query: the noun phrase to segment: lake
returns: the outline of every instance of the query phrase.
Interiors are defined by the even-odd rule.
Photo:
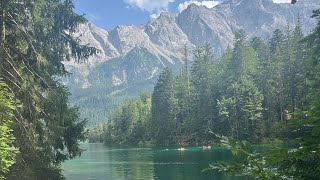
[[[65,162],[62,166],[64,174],[67,180],[149,180],[157,179],[162,180],[205,180],[209,179],[222,180],[239,180],[245,178],[235,177],[229,177],[217,172],[200,172],[204,169],[212,162],[222,160],[230,160],[231,157],[230,152],[222,148],[213,148],[210,150],[202,150],[201,148],[191,147],[182,152],[177,150],[177,148],[132,148],[110,147],[103,144],[81,144],[82,148],[86,150],[81,157]]]

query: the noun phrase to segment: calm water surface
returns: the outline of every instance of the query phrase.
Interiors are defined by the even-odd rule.
[[[203,150],[200,148],[193,147],[187,148],[184,152],[180,152],[175,148],[125,148],[109,147],[102,144],[82,144],[82,148],[86,149],[82,156],[76,159],[64,163],[62,167],[65,176],[67,180],[151,180],[155,179],[164,180],[205,180],[209,179],[222,180],[239,180],[244,178],[225,176],[219,173],[209,172],[200,172],[204,169],[212,162],[222,160],[230,160],[230,154],[227,150],[220,148],[214,148],[211,150]]]

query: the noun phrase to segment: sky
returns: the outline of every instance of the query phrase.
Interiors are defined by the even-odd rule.
[[[163,11],[167,11],[175,13],[178,13],[185,9],[189,4],[193,3],[206,6],[210,9],[224,0],[214,0],[216,1],[208,0],[144,0],[75,0],[75,11],[79,14],[85,14],[85,17],[91,22],[107,30],[111,30],[118,25],[128,25],[133,24],[138,25],[147,23],[151,17],[155,18]],[[286,3],[291,1],[289,0],[273,0],[274,2],[279,3]]]

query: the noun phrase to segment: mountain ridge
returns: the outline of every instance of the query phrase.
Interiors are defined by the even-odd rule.
[[[89,59],[86,63],[78,64],[74,62],[65,62],[66,69],[74,75],[64,81],[71,89],[71,93],[77,94],[73,96],[82,99],[81,92],[85,91],[87,96],[92,89],[100,89],[105,94],[109,94],[114,91],[126,89],[126,93],[132,89],[141,90],[145,87],[136,87],[137,84],[146,83],[150,90],[155,79],[160,72],[165,67],[173,67],[177,72],[182,61],[184,44],[191,50],[198,46],[202,46],[206,43],[211,43],[214,57],[219,57],[228,47],[232,47],[234,37],[234,33],[242,29],[248,33],[249,38],[256,36],[267,39],[276,28],[285,29],[287,25],[293,27],[296,22],[299,14],[304,29],[304,33],[307,34],[315,27],[315,20],[311,19],[312,11],[320,5],[314,0],[301,0],[294,5],[288,4],[276,4],[268,0],[227,0],[212,8],[208,8],[204,6],[198,6],[194,4],[189,5],[187,9],[178,14],[167,12],[160,13],[159,17],[150,19],[146,25],[120,25],[110,31],[104,30],[91,23],[82,24],[75,36],[79,38],[83,44],[88,44],[98,49],[99,53]],[[87,106],[79,102],[77,98],[73,98],[72,103],[82,106]],[[127,93],[129,99],[136,96],[136,92],[132,93]]]

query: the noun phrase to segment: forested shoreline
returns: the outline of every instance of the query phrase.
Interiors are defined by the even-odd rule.
[[[91,134],[91,141],[100,141],[110,144],[136,144],[148,141],[158,145],[179,144],[177,145],[199,144],[214,142],[215,134],[232,137],[238,140],[247,140],[253,143],[260,143],[274,137],[280,129],[279,122],[287,123],[306,110],[310,101],[307,96],[310,89],[308,85],[308,73],[311,67],[310,54],[310,48],[304,40],[300,22],[298,21],[296,27],[289,27],[283,30],[277,29],[266,43],[257,37],[249,39],[243,30],[235,34],[234,49],[229,48],[219,59],[214,58],[209,44],[194,51],[192,61],[186,55],[184,59],[185,64],[192,64],[182,67],[180,73],[176,76],[169,67],[161,73],[152,95],[143,94],[137,101],[133,100],[119,107],[112,115],[110,119],[106,124],[98,126]],[[94,137],[96,133],[99,137]]]
[[[112,115],[108,122],[91,130],[89,140],[103,142],[107,144],[132,144],[177,145],[181,146],[214,143],[222,145],[229,149],[234,156],[235,162],[231,163],[221,162],[211,164],[207,170],[213,170],[224,171],[230,175],[238,175],[261,179],[316,179],[320,176],[319,169],[320,102],[319,76],[320,68],[320,10],[315,10],[313,17],[319,20],[316,29],[309,35],[304,37],[299,19],[296,26],[275,30],[271,38],[265,42],[256,37],[249,40],[243,30],[235,34],[234,47],[229,49],[218,59],[213,58],[210,45],[198,48],[194,51],[192,62],[185,55],[185,64],[192,63],[191,67],[186,66],[182,68],[180,74],[176,75],[168,68],[162,71],[151,95],[144,94],[139,99],[120,106]],[[250,144],[266,144],[264,152],[256,152]]]
[[[262,179],[317,179],[320,175],[320,14],[320,10],[314,11],[313,17],[319,20],[316,29],[308,36],[304,37],[299,17],[295,27],[275,30],[270,40],[264,41],[257,37],[249,39],[245,32],[241,30],[235,34],[234,44],[220,58],[214,58],[209,44],[196,49],[190,59],[187,45],[185,49],[184,65],[177,75],[171,69],[165,68],[159,77],[153,91],[142,93],[140,97],[118,107],[107,122],[87,132],[86,127],[87,120],[81,119],[78,108],[70,105],[68,101],[69,93],[68,88],[58,79],[69,74],[66,70],[63,61],[85,62],[88,57],[97,53],[97,49],[81,44],[80,38],[74,36],[79,25],[87,22],[84,17],[75,13],[73,0],[30,0],[18,1],[2,0],[0,5],[0,179],[64,179],[61,168],[61,162],[80,156],[83,151],[78,143],[87,140],[87,134],[90,142],[101,142],[111,145],[157,145],[161,146],[176,145],[182,146],[195,145],[221,144],[229,148],[237,161],[230,164],[223,162],[210,165],[209,169],[225,171],[230,174]],[[272,145],[265,152],[259,153],[252,151],[251,144],[265,144]]]

